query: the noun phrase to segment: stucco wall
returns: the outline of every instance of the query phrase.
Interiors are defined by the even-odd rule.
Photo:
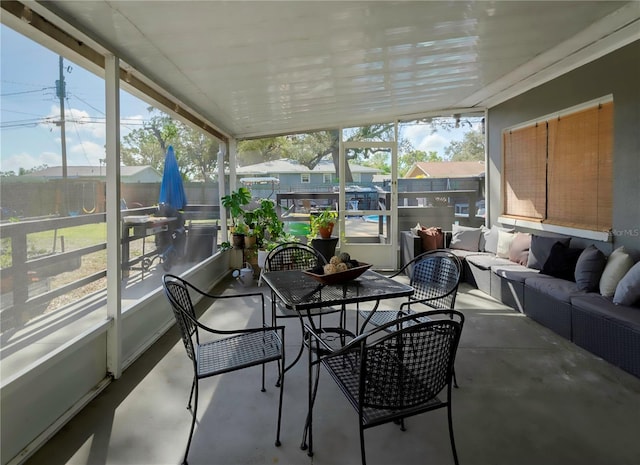
[[[613,247],[623,246],[640,252],[640,59],[640,40],[618,50],[521,95],[490,109],[488,113],[488,132],[489,176],[488,194],[492,207],[490,213],[489,224],[494,224],[501,212],[501,201],[500,197],[502,156],[501,135],[505,128],[565,109],[611,94],[614,101],[614,151],[613,164],[614,176],[613,199]]]

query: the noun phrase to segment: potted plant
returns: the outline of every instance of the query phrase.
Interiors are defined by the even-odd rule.
[[[244,217],[245,211],[243,207],[249,204],[251,200],[251,191],[245,187],[240,187],[237,191],[233,191],[229,194],[221,197],[222,206],[228,209],[229,214],[233,227],[236,227],[238,222]]]
[[[248,233],[249,229],[246,223],[242,219],[238,219],[236,223],[233,232],[233,246],[240,248],[245,248],[245,237]]]
[[[310,217],[310,222],[311,226],[308,238],[310,241],[318,235],[324,239],[330,239],[337,216],[336,212],[328,209]]]

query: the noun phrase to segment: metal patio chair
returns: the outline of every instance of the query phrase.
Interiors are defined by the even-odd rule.
[[[280,244],[269,253],[266,258],[264,271],[306,270],[310,270],[318,266],[323,266],[328,263],[324,256],[317,250],[305,244],[293,242]],[[274,326],[279,318],[299,318],[302,330],[303,321],[299,312],[285,307],[272,295],[271,303],[272,309],[272,323]],[[323,315],[331,314],[340,312],[340,327],[344,327],[345,323],[346,315],[343,308],[329,307],[322,307],[306,311],[304,316],[319,317],[320,327]],[[298,361],[304,349],[302,345],[297,355],[288,368],[292,366]]]
[[[320,373],[320,365],[324,366],[357,413],[358,419],[362,465],[366,464],[364,429],[395,421],[405,432],[405,418],[442,408],[447,408],[449,435],[455,464],[458,464],[452,423],[451,398],[454,361],[465,317],[456,310],[435,310],[422,313],[419,320],[416,315],[409,315],[375,328],[368,332],[356,337],[343,347],[334,349],[309,325],[305,325],[305,341],[309,349],[309,407],[301,448],[308,449],[308,455],[313,456],[313,411]]]
[[[408,298],[408,304],[402,311],[381,309],[371,310],[358,310],[358,317],[364,317],[364,322],[361,328],[361,333],[368,322],[377,327],[406,315],[419,313],[415,309],[425,310],[440,309],[454,309],[456,297],[462,270],[461,260],[455,255],[447,251],[438,249],[426,252],[416,257],[391,276],[393,278],[408,271],[410,278],[410,284],[416,292]]]
[[[188,356],[193,364],[194,375],[187,409],[191,411],[191,404],[194,399],[191,426],[183,462],[186,465],[195,425],[198,403],[198,386],[201,379],[262,364],[262,384],[261,391],[265,392],[265,364],[274,361],[278,363],[279,381],[280,387],[276,439],[275,445],[280,446],[280,437],[283,391],[284,377],[280,364],[285,365],[284,346],[284,326],[266,326],[265,321],[265,312],[264,295],[260,293],[251,293],[227,295],[213,295],[200,290],[182,278],[167,273],[162,279],[165,293],[171,305]],[[198,321],[191,298],[191,293],[199,297],[213,299],[229,299],[260,298],[262,313],[262,325],[258,327],[245,328],[233,330],[219,330],[208,327]],[[216,338],[207,342],[201,342],[201,332]]]

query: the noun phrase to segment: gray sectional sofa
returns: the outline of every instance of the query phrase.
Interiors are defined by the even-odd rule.
[[[463,260],[465,281],[529,317],[576,344],[640,378],[640,261],[640,250],[628,251],[621,247],[614,250],[611,243],[590,243],[580,239],[557,235],[518,232],[504,228],[467,228],[454,225],[451,232],[445,233],[445,246]],[[424,251],[422,238],[417,229],[401,232],[401,262],[405,263]]]

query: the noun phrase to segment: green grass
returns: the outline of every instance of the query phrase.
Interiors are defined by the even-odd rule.
[[[69,251],[105,242],[107,233],[105,223],[97,223],[66,228],[58,229],[57,233],[53,230],[29,234],[27,237],[27,253],[29,259],[55,252],[62,252],[62,241],[64,241],[64,250]],[[11,266],[11,242],[9,238],[2,238],[1,244],[0,263],[0,268],[5,268]],[[54,237],[55,239],[55,250],[54,247]]]

